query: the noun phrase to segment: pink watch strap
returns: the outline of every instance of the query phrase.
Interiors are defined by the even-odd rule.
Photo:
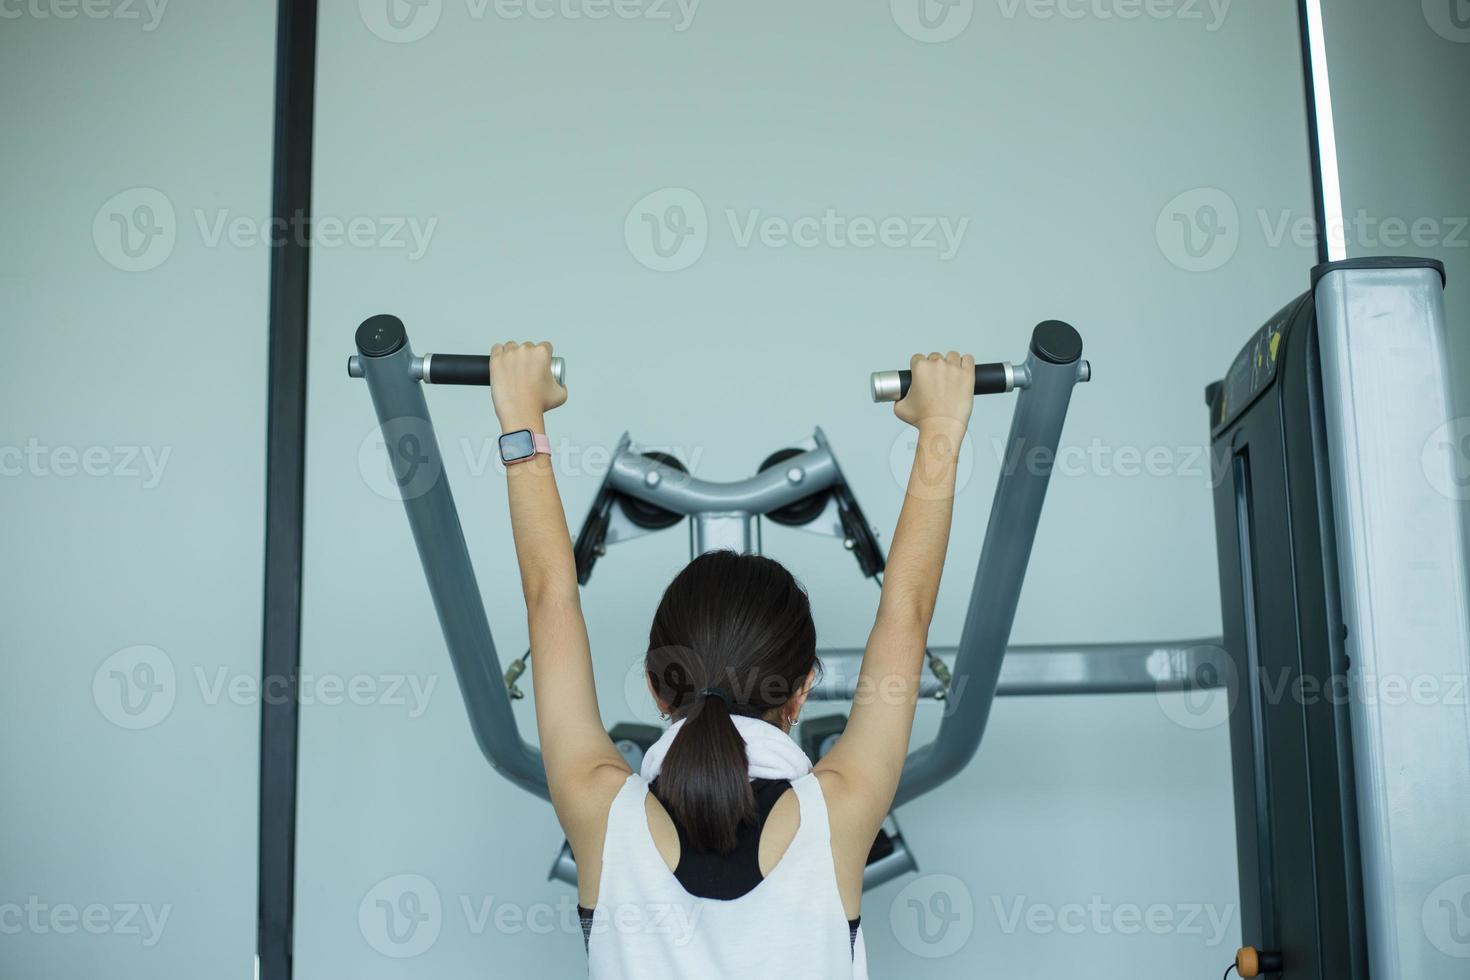
[[[551,448],[548,436],[543,433],[532,433],[533,448],[535,453],[551,455]]]

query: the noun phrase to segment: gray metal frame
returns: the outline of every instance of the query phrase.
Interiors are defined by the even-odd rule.
[[[746,553],[760,553],[760,516],[842,482],[841,471],[821,429],[795,447],[804,450],[801,454],[745,480],[725,483],[705,481],[646,456],[624,434],[615,451],[607,479],[612,489],[675,513],[690,517],[691,555],[727,548]],[[654,531],[632,524],[617,507],[612,509],[606,542],[611,544]],[[829,500],[825,511],[803,529],[839,536],[843,534],[835,500]]]
[[[1229,660],[1219,638],[1191,640],[1127,643],[1012,645],[1006,648],[995,692],[995,696],[1025,696],[1095,694],[1154,693],[1225,687]],[[842,701],[851,699],[857,689],[863,651],[860,647],[821,650],[822,671],[809,696],[811,701]],[[943,699],[963,696],[963,685],[951,679],[947,684],[934,670],[926,670],[920,680],[919,698]],[[944,663],[953,678],[957,651],[955,647],[930,647],[930,653]]]
[[[1026,360],[1009,374],[1019,392],[1004,457],[1009,466],[999,476],[962,633],[951,658],[950,703],[935,740],[909,754],[894,807],[937,787],[963,769],[980,745],[993,699],[1000,689],[1007,644],[1073,386],[1091,377],[1075,330],[1053,322],[1073,342],[1061,358],[1036,334]],[[424,359],[415,357],[406,342],[392,354],[353,356],[348,372],[367,381],[424,571],[478,744],[497,772],[538,796],[549,798],[541,755],[520,736],[422,389]],[[617,491],[691,518],[691,554],[722,547],[758,553],[760,515],[839,483],[842,475],[821,431],[817,430],[798,456],[746,480],[730,483],[707,482],[639,454],[625,436],[615,454],[608,480]],[[1200,686],[1199,667],[1213,658],[1208,643],[1024,647],[1011,672],[1017,676],[1005,693],[1104,692]],[[864,886],[869,888],[915,867],[895,828],[895,854],[869,867]],[[834,500],[807,529],[842,536]],[[610,543],[649,532],[615,516],[606,540]],[[857,651],[828,651],[824,655],[842,678]],[[560,859],[552,875],[576,881]],[[841,687],[823,686],[823,696],[843,697]],[[940,679],[929,676],[927,689],[936,690]]]
[[[934,740],[908,754],[894,804],[895,808],[939,786],[964,768],[978,749],[990,712],[1063,425],[1074,385],[1091,377],[1089,364],[1077,358],[1058,364],[1037,355],[1034,337],[1032,348],[1017,375],[1016,386],[1020,389],[982,547],[952,670],[956,690],[963,683],[963,693],[944,716]]]
[[[511,782],[547,800],[550,796],[541,754],[520,735],[433,427],[417,376],[420,363],[406,344],[386,356],[360,356],[360,370],[367,383],[431,595],[477,742],[494,769]]]

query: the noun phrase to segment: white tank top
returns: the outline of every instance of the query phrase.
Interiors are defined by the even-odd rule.
[[[658,850],[646,821],[647,780],[631,774],[611,804],[605,841],[601,879],[588,942],[591,980],[681,980],[685,978],[758,977],[764,980],[827,978],[868,978],[861,927],[851,934],[837,887],[826,804],[818,779],[810,773],[790,781],[799,806],[799,826],[790,844],[774,868],[754,889],[731,901],[695,897],[682,887]]]

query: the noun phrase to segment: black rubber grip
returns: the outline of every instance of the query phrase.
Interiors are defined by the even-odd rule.
[[[1003,393],[1007,390],[1007,366],[1002,362],[975,364],[975,387],[974,391],[975,395]],[[906,396],[911,386],[912,371],[902,370],[898,372],[900,381],[900,399]]]
[[[484,355],[440,354],[436,353],[429,357],[426,366],[424,381],[435,384],[486,386],[490,385],[490,356]]]

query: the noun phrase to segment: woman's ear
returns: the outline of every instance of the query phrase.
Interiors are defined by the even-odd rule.
[[[802,711],[817,677],[817,668],[813,667],[806,677],[797,693],[788,701],[787,716],[794,720],[798,718]]]
[[[650,695],[658,709],[661,715],[666,716],[670,715],[670,709],[667,703],[660,698],[654,686],[652,674],[645,670],[644,676]]]

